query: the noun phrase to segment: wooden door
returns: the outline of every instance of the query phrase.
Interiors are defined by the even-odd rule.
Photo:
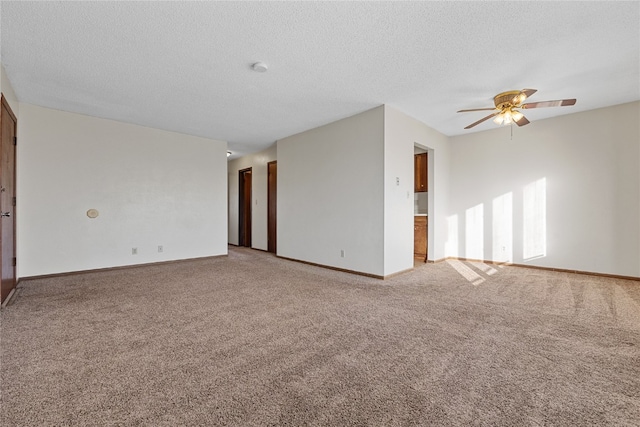
[[[414,192],[428,192],[428,157],[427,153],[423,153],[414,155]]]
[[[277,177],[277,161],[272,161],[267,164],[268,172],[268,252],[277,253]]]
[[[426,262],[427,254],[427,216],[414,216],[414,257],[424,259]]]
[[[2,95],[1,103],[0,126],[1,130],[0,151],[0,246],[1,253],[0,272],[0,298],[3,302],[16,286],[16,252],[15,229],[15,167],[16,159],[15,155],[16,131],[17,120],[6,100]]]
[[[251,243],[252,202],[252,169],[249,168],[239,171],[239,246],[251,247],[252,241]]]

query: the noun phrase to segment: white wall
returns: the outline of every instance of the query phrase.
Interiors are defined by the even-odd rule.
[[[243,169],[252,168],[252,247],[256,249],[268,250],[267,219],[267,163],[277,159],[277,146],[275,142],[271,147],[260,152],[228,161],[228,190],[229,198],[228,215],[229,219],[228,229],[229,243],[237,245],[239,241],[238,229],[239,225],[239,190],[238,185],[239,171]]]
[[[404,127],[404,121],[408,119],[404,114],[390,107],[385,105],[384,110],[384,271],[386,275],[413,268],[414,260],[414,136],[410,128]]]
[[[396,199],[397,203],[385,203],[385,223],[387,228],[385,242],[385,262],[389,262],[389,271],[400,271],[401,267],[406,265],[406,247],[411,251],[411,262],[413,262],[413,165],[414,144],[416,144],[429,151],[428,179],[429,185],[428,200],[428,260],[440,260],[446,257],[445,247],[447,238],[447,215],[449,211],[449,167],[450,161],[449,138],[415,119],[389,106],[385,106],[385,157],[387,161],[385,172],[393,178],[385,183],[389,201]],[[403,193],[394,196],[396,189],[394,180],[398,173],[410,178],[401,179],[401,183],[406,182],[407,186]],[[406,189],[411,191],[408,210],[400,201],[402,194],[406,197]]]
[[[9,80],[6,74],[4,67],[0,63],[0,92],[2,93],[9,104],[13,113],[18,117],[19,113],[19,105],[17,97]]]
[[[547,267],[640,277],[640,139],[639,132],[640,102],[606,108],[535,121],[525,127],[513,129],[513,141],[508,127],[451,138],[451,207],[449,218],[456,241],[451,242],[451,256],[510,262]]]
[[[44,108],[27,104],[20,104],[17,179],[18,275],[22,277],[161,261],[227,254],[227,175],[226,142],[205,139]],[[101,215],[95,219],[87,218],[86,211],[91,208],[97,209]],[[157,245],[163,245],[164,253],[158,253]],[[132,247],[137,247],[138,255],[132,255]]]
[[[299,260],[376,275],[384,275],[384,149],[383,132],[384,110],[382,106],[357,115],[314,129],[279,140],[277,144],[278,170],[278,255]],[[345,250],[345,257],[341,258],[341,250]]]

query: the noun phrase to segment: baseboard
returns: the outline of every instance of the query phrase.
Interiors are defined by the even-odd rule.
[[[402,270],[382,277],[384,280],[392,278],[400,275],[405,274],[414,270],[414,268],[409,268],[411,269]]]
[[[16,287],[3,303],[3,307],[14,295],[13,292],[17,288],[21,281],[42,279],[68,276],[81,274],[129,269],[141,267],[177,263],[199,260],[214,259],[228,256],[228,254],[221,255],[154,262],[121,266],[65,272],[33,276],[26,276],[18,278],[16,283]],[[578,270],[556,268],[487,260],[457,257],[447,257],[435,260],[427,260],[427,263],[438,263],[450,260],[454,260],[472,262],[480,262],[485,264],[510,266],[522,268],[526,268],[586,275],[636,281],[640,281],[640,277],[619,275]],[[295,259],[274,254],[276,257],[287,260],[337,271],[384,280],[412,271],[413,268],[397,272],[386,276],[373,274],[316,263]],[[268,252],[261,249],[249,248],[263,252]],[[230,246],[237,246],[229,243]]]
[[[275,256],[282,259],[296,262],[309,265],[323,268],[336,271],[344,272],[352,274],[384,280],[387,277],[378,275],[352,270],[340,268],[312,262],[295,259],[278,255]]]
[[[82,274],[113,271],[131,269],[141,267],[155,266],[160,265],[186,262],[200,260],[215,259],[228,256],[228,254],[203,257],[190,258],[175,260],[171,260],[147,263],[135,264],[130,265],[109,267],[103,268],[82,270],[67,272],[56,273],[32,276],[24,276],[18,279],[22,281],[29,280],[34,280],[70,276]]]
[[[3,309],[7,307],[12,300],[12,298],[16,295],[17,291],[17,284],[10,292],[2,303],[0,307],[1,308]]]
[[[236,245],[237,244],[228,243],[228,246],[231,246],[235,248],[244,248],[258,251],[268,253],[271,253],[267,250],[269,249],[264,249],[253,247],[247,247]]]
[[[440,262],[448,260],[455,260],[471,262],[480,262],[486,264],[505,266],[509,266],[542,270],[549,271],[569,273],[587,275],[591,276],[611,278],[636,281],[640,281],[640,277],[619,275],[586,271],[578,270],[547,267],[524,264],[486,260],[482,260],[470,258],[452,257],[447,257],[433,262]]]

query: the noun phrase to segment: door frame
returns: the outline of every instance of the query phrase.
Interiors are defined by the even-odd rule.
[[[3,302],[12,294],[18,282],[16,260],[17,255],[16,224],[16,208],[15,204],[12,204],[12,215],[11,219],[13,228],[13,240],[12,244],[13,248],[13,259],[12,266],[13,272],[11,276],[13,283],[10,284],[11,289],[5,293],[5,284],[1,283],[3,275],[2,256],[0,256],[0,299]],[[3,93],[0,97],[1,108],[5,108],[13,122],[13,131],[14,139],[13,144],[16,145],[15,140],[17,133],[17,119]],[[17,200],[16,189],[17,163],[17,151],[14,146],[12,161],[13,163],[12,192],[14,200]],[[2,150],[1,151],[2,138],[1,127],[5,125],[2,121],[0,114],[0,157]],[[0,227],[0,243],[2,240],[2,227]],[[0,250],[2,249],[2,245],[0,245]]]
[[[414,163],[416,154],[426,154],[427,166],[427,173],[426,177],[428,194],[427,225],[427,242],[426,255],[424,258],[424,262],[433,262],[434,243],[434,232],[429,233],[429,228],[434,229],[435,221],[433,220],[435,211],[434,208],[435,204],[434,200],[435,188],[435,176],[434,172],[435,168],[435,160],[436,150],[421,142],[414,141]],[[415,181],[415,168],[414,166],[414,183]],[[419,153],[415,151],[419,148]],[[415,186],[414,188],[414,196],[415,194]],[[432,261],[429,261],[430,257]]]
[[[267,226],[268,252],[276,254],[277,252],[277,162],[275,160],[267,163]]]
[[[251,247],[252,243],[252,232],[251,228],[252,218],[252,168],[251,167],[239,170],[239,177],[238,181],[239,193],[238,238],[238,242],[239,246]],[[246,186],[249,187],[247,192]]]

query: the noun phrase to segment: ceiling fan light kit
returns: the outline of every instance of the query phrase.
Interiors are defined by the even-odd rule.
[[[507,125],[515,123],[519,126],[523,126],[529,124],[529,120],[517,109],[526,109],[574,105],[577,99],[567,99],[551,101],[546,101],[524,104],[524,101],[536,92],[536,89],[524,89],[520,91],[509,91],[500,93],[494,97],[494,108],[484,108],[461,110],[457,112],[490,111],[494,111],[493,113],[465,127],[464,129],[469,129],[491,118],[494,118],[494,123],[501,125]]]
[[[504,124],[510,124],[513,122],[519,122],[524,116],[522,113],[512,108],[511,108],[502,112],[494,118],[493,122],[499,125]]]

